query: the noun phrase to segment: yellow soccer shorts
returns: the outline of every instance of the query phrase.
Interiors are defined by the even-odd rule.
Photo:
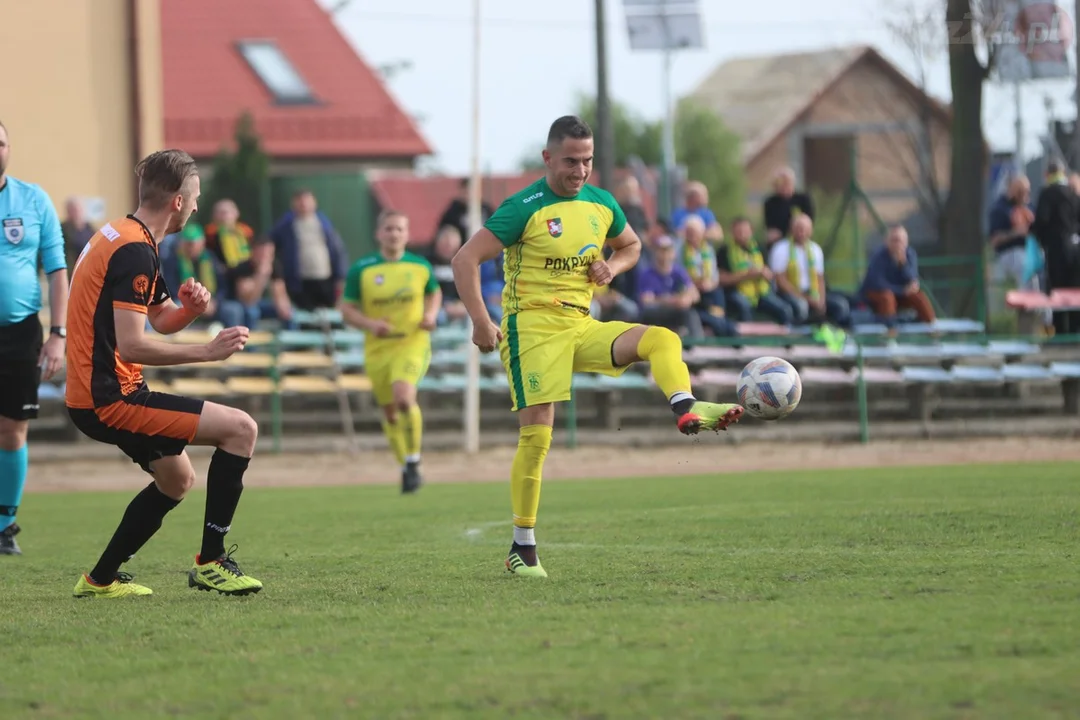
[[[393,404],[393,385],[398,382],[404,382],[416,386],[425,375],[429,367],[431,356],[431,346],[429,333],[423,333],[414,337],[376,348],[369,352],[366,358],[366,373],[372,384],[374,397],[380,407]]]
[[[573,373],[593,373],[615,376],[623,374],[629,366],[615,367],[612,356],[613,344],[618,337],[638,325],[622,322],[600,322],[590,317],[563,311],[530,310],[503,317],[502,324],[503,341],[500,345],[500,355],[508,377],[514,411],[531,406],[570,400]]]

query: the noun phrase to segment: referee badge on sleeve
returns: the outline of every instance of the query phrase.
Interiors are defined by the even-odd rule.
[[[25,235],[22,218],[9,218],[3,220],[4,237],[10,243],[14,245],[20,244]]]

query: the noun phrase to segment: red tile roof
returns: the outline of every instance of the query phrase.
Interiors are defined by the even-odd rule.
[[[410,174],[384,173],[370,173],[369,177],[371,193],[382,210],[391,208],[404,212],[410,217],[411,246],[420,247],[431,244],[438,229],[437,224],[443,213],[460,191],[462,178],[441,176],[433,177],[420,177]],[[533,171],[521,174],[485,176],[482,180],[482,194],[485,201],[495,208],[506,198],[543,176],[543,171]],[[655,216],[656,205],[653,197],[643,191],[642,196],[643,207],[650,218]],[[616,178],[620,179],[630,171],[616,170]],[[595,184],[599,179],[594,175],[590,182]]]
[[[231,140],[237,118],[246,110],[252,113],[265,150],[273,157],[336,158],[400,158],[430,154],[432,150],[409,117],[387,91],[377,74],[363,61],[338,30],[328,13],[311,0],[161,0],[164,91],[165,139],[168,146],[181,147],[197,157],[210,157]],[[237,49],[238,40],[274,40],[319,101],[312,105],[279,105]]]

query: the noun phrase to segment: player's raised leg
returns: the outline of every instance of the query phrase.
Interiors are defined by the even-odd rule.
[[[641,361],[649,362],[653,377],[664,393],[675,415],[678,429],[685,434],[695,434],[702,430],[720,431],[739,421],[744,409],[736,404],[719,404],[700,401],[695,398],[692,392],[689,370],[682,358],[682,343],[678,335],[666,328],[652,326],[636,325],[620,335],[611,346],[612,362],[618,367]]]
[[[519,411],[519,441],[511,469],[511,495],[513,518],[513,544],[506,560],[506,567],[515,574],[530,577],[548,577],[537,556],[535,533],[541,486],[543,465],[551,445],[554,420],[554,403],[545,403],[524,408]]]
[[[257,592],[263,588],[261,581],[243,573],[232,556],[236,548],[235,544],[227,553],[224,544],[225,535],[229,532],[243,489],[243,477],[254,451],[258,432],[257,425],[250,415],[237,409],[213,403],[205,403],[193,444],[213,446],[217,448],[212,458],[207,477],[207,494],[203,528],[202,546],[188,577],[189,587],[232,595],[244,595]]]

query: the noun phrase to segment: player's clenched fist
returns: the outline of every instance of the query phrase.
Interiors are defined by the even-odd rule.
[[[603,260],[597,260],[590,265],[589,270],[589,278],[594,284],[601,287],[610,284],[614,277],[614,274],[607,262]]]
[[[196,316],[201,315],[206,311],[209,305],[211,297],[210,292],[200,283],[189,277],[185,283],[179,288],[178,295],[178,300],[183,307]]]
[[[489,353],[495,351],[502,340],[502,334],[500,328],[489,320],[475,325],[474,324],[472,339],[474,344],[479,348],[482,353]]]
[[[249,328],[238,326],[223,329],[206,345],[207,361],[218,361],[226,359],[236,352],[242,350],[245,346],[249,336]]]

